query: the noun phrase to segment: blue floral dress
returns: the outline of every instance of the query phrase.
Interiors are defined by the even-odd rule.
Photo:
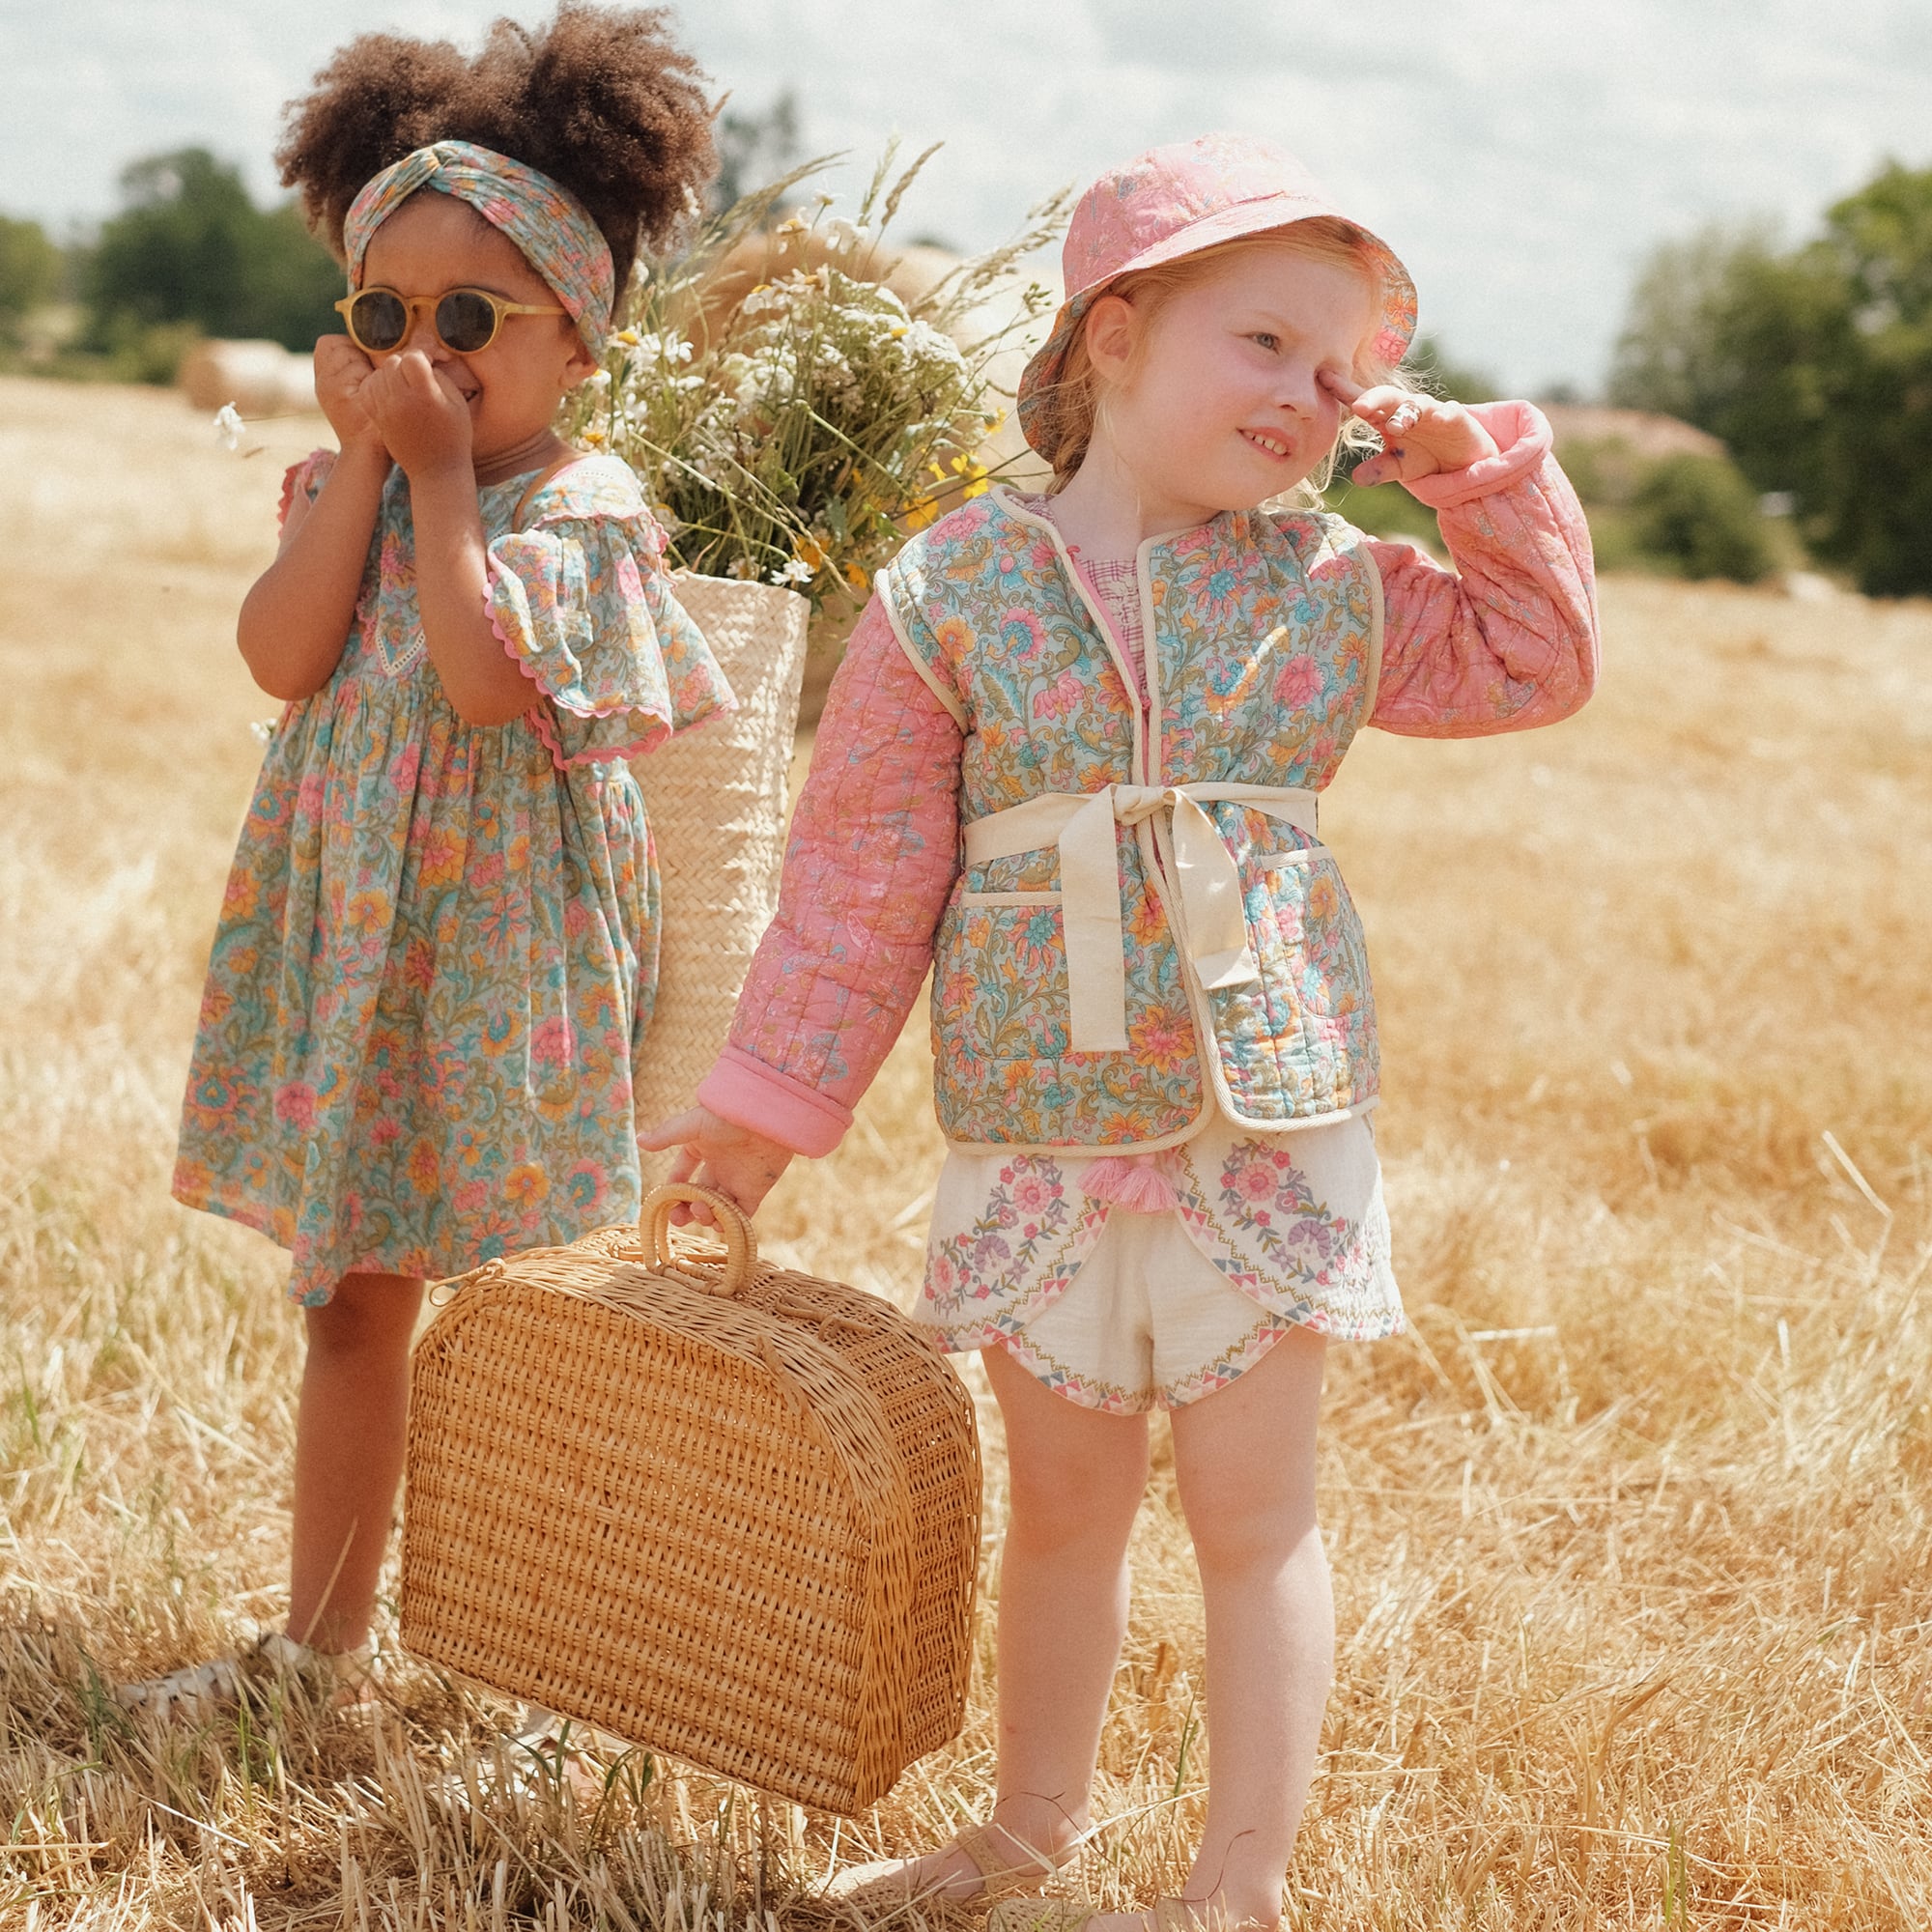
[[[352,635],[327,685],[287,708],[271,733],[219,916],[189,1076],[173,1191],[182,1203],[243,1222],[292,1251],[291,1298],[321,1306],[349,1271],[443,1278],[508,1251],[563,1242],[638,1212],[640,1181],[632,1096],[647,1036],[657,972],[659,906],[655,861],[640,793],[624,761],[734,701],[698,630],[672,597],[662,564],[663,538],[627,466],[588,456],[530,493],[530,474],[479,492],[490,560],[489,615],[507,652],[531,683],[532,709],[502,726],[471,727],[455,713],[427,656],[417,612],[408,479],[393,470],[385,488]],[[292,469],[284,498],[317,496],[334,458],[322,451]]]

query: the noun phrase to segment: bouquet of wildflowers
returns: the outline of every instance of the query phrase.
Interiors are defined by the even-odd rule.
[[[603,368],[577,394],[563,428],[582,446],[612,448],[637,470],[670,536],[670,561],[693,572],[795,586],[821,609],[829,598],[867,593],[872,571],[915,529],[957,497],[980,494],[994,475],[975,456],[1004,415],[991,383],[996,360],[1053,299],[1037,283],[1019,284],[1013,266],[1054,238],[1065,213],[1062,195],[1034,210],[1021,233],[1002,247],[956,265],[924,294],[907,301],[877,279],[895,259],[884,239],[904,193],[933,149],[895,179],[889,149],[853,220],[832,216],[829,195],[773,224],[797,185],[831,164],[816,160],[741,201],[706,226],[686,255],[640,265],[631,326],[616,333]]]

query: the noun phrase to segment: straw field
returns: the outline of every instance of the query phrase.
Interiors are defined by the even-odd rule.
[[[1606,677],[1584,716],[1541,735],[1456,746],[1366,739],[1334,792],[1327,824],[1364,907],[1386,1020],[1387,1099],[1379,1119],[1411,1335],[1332,1352],[1321,1481],[1341,1627],[1339,1682],[1288,1906],[1295,1928],[1897,1928],[1932,1925],[1932,610],[1627,581],[1605,584]],[[985,1803],[992,1760],[983,1667],[967,1734],[859,1825],[840,1828],[633,1753],[596,1790],[509,1771],[496,1708],[400,1660],[372,1719],[298,1707],[165,1729],[120,1719],[101,1687],[210,1653],[279,1606],[298,1334],[266,1243],[168,1203],[173,1124],[206,946],[266,712],[230,645],[239,593],[268,554],[278,472],[315,427],[269,424],[261,454],[228,455],[172,396],[0,384],[0,1922],[10,1927],[821,1927],[838,1918],[814,1892],[835,1861],[926,1844]],[[1166,1459],[1160,1455],[1137,1542],[1135,1615],[1105,1738],[1099,1833],[1071,1882],[1122,1903],[1174,1889],[1203,1797],[1200,1608]],[[904,1298],[913,1290],[937,1147],[915,1026],[835,1159],[789,1175],[761,1226],[787,1258]],[[1000,1531],[1000,1451],[989,1416],[988,1577]]]

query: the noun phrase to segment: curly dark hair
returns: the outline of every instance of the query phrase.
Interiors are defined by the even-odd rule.
[[[549,25],[532,31],[499,17],[477,55],[468,58],[451,43],[372,32],[349,42],[317,75],[314,90],[284,108],[284,137],[275,155],[283,185],[299,189],[306,216],[340,258],[347,210],[367,181],[418,147],[447,138],[468,141],[511,156],[555,180],[579,197],[611,245],[620,298],[640,246],[671,246],[718,168],[709,104],[696,61],[671,39],[669,11],[562,0]]]

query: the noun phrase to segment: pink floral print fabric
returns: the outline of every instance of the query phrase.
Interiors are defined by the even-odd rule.
[[[329,683],[285,710],[270,738],[219,912],[183,1115],[175,1198],[255,1228],[293,1252],[290,1296],[319,1306],[352,1270],[443,1278],[518,1248],[562,1242],[636,1212],[640,1185],[631,1096],[650,1020],[658,949],[658,883],[641,797],[621,757],[727,705],[731,696],[696,628],[669,596],[638,483],[615,459],[592,458],[546,484],[520,537],[507,528],[530,478],[518,477],[480,492],[499,629],[532,684],[532,711],[499,727],[468,726],[450,706],[423,649],[414,601],[407,481],[397,471],[385,492],[355,629]],[[291,484],[312,501],[333,458],[323,452],[293,471]]]
[[[1399,362],[1416,332],[1417,301],[1413,281],[1393,249],[1342,211],[1298,159],[1271,142],[1237,133],[1213,133],[1149,151],[1098,179],[1079,197],[1063,244],[1063,282],[1067,294],[1044,344],[1021,375],[1017,402],[1022,427],[1032,440],[1038,424],[1040,395],[1059,380],[1075,329],[1098,294],[1126,273],[1169,263],[1224,242],[1324,216],[1341,217],[1357,230],[1359,248],[1377,288],[1380,313],[1373,353],[1390,367]]]
[[[1121,652],[1085,598],[1056,527],[997,490],[915,538],[880,580],[905,641],[939,690],[955,697],[965,732],[960,807],[975,827],[1047,792],[1076,797],[1194,783],[1321,790],[1367,713],[1379,627],[1378,582],[1359,531],[1321,513],[1228,514],[1144,543],[1137,564],[1149,620],[1145,669],[1152,707],[1145,730]],[[1330,867],[1321,900],[1302,888],[1315,874],[1313,835],[1252,805],[1226,799],[1206,808],[1242,895],[1247,974],[1199,993],[1184,961],[1169,825],[1124,816],[1111,827],[1121,954],[1113,1046],[1074,1053],[1067,939],[1083,908],[1063,900],[1054,845],[969,861],[935,937],[934,1005],[939,1119],[954,1145],[1152,1148],[1187,1137],[1218,1103],[1230,1118],[1264,1126],[1346,1112],[1374,1098],[1378,1069],[1375,1022],[1354,912]],[[1298,673],[1299,698],[1284,700],[1280,687]]]
[[[964,741],[957,722],[910,664],[876,600],[857,627],[831,693],[790,838],[779,911],[754,958],[727,1049],[698,1094],[718,1113],[810,1154],[830,1151],[901,1028],[929,967],[939,920],[959,869],[957,786]],[[1573,713],[1593,689],[1598,652],[1594,580],[1588,529],[1574,493],[1551,457],[1548,427],[1529,405],[1501,403],[1477,409],[1502,454],[1414,491],[1436,504],[1455,568],[1446,568],[1407,543],[1370,542],[1384,597],[1383,649],[1374,724],[1409,735],[1458,737],[1536,727]]]

